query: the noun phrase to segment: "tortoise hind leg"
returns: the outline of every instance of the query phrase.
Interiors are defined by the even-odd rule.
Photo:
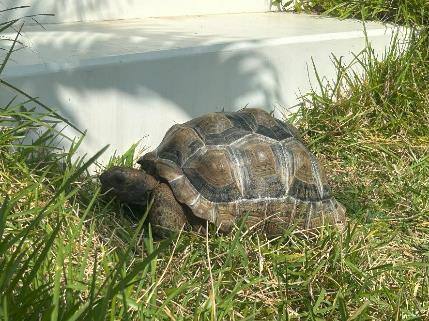
[[[155,234],[161,237],[168,237],[172,231],[178,231],[183,228],[187,230],[190,229],[190,225],[185,213],[184,209],[181,204],[177,202],[169,186],[165,183],[161,183],[153,190],[153,203],[149,215],[149,221],[151,224]]]

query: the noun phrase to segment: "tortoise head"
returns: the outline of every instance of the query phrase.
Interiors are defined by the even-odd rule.
[[[101,174],[99,178],[102,185],[102,191],[114,195],[121,201],[130,204],[146,205],[150,192],[158,185],[158,181],[152,176],[142,170],[126,167],[120,167],[113,167]]]

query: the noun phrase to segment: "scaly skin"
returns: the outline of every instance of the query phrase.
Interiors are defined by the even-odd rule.
[[[182,206],[176,200],[169,186],[165,183],[161,183],[152,191],[153,203],[149,213],[149,221],[153,228],[154,233],[159,236],[164,237],[168,236],[171,231],[176,231],[182,229],[188,230],[191,228]]]

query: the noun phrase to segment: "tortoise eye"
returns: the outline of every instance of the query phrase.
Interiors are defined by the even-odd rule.
[[[123,175],[119,173],[116,173],[113,177],[113,179],[114,183],[118,185],[122,185],[125,181],[125,179]]]

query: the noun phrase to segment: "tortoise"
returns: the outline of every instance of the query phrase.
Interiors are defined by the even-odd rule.
[[[268,236],[279,235],[292,224],[306,230],[326,224],[334,225],[342,223],[345,219],[345,209],[331,194],[324,171],[316,158],[306,147],[296,128],[289,123],[278,120],[262,109],[246,108],[236,112],[219,112],[209,113],[181,124],[176,124],[169,129],[159,146],[153,151],[142,156],[138,161],[142,169],[123,167],[112,167],[99,176],[103,189],[112,193],[121,201],[130,204],[146,206],[153,199],[149,212],[149,220],[156,233],[162,235],[181,228],[190,229],[210,223],[214,224],[219,232],[228,233],[239,220],[243,219],[247,227],[264,232]]]

